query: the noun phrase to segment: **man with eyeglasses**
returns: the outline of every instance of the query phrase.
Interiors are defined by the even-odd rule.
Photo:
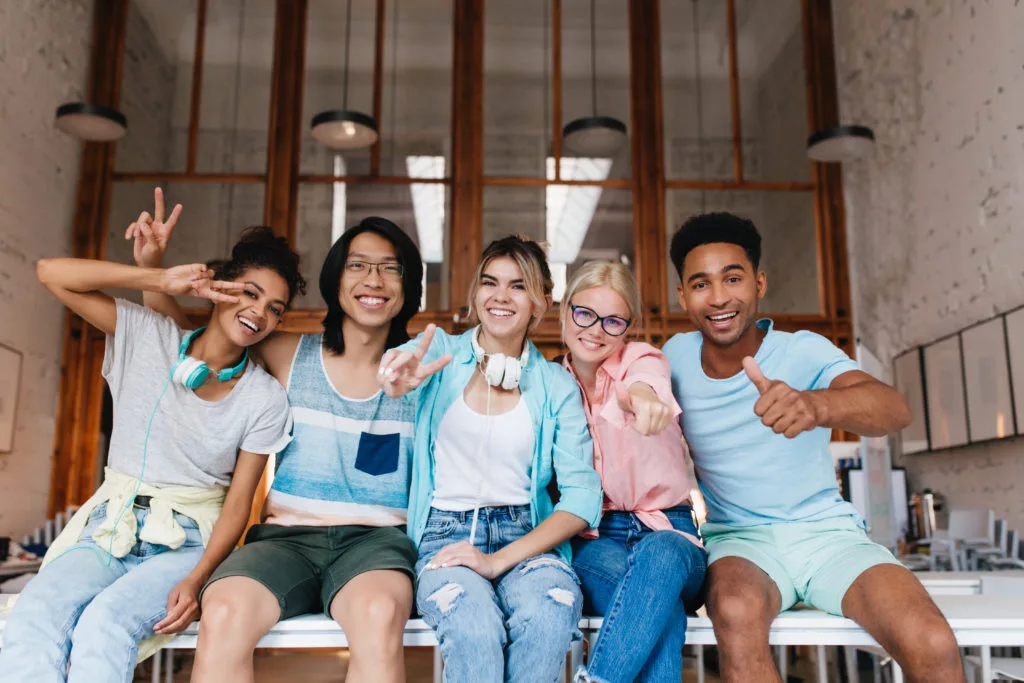
[[[902,567],[887,549],[870,541],[855,510],[838,492],[829,445],[832,428],[867,436],[881,436],[905,427],[911,421],[906,403],[897,391],[859,370],[855,362],[823,336],[805,331],[790,334],[773,329],[771,319],[757,319],[758,302],[765,294],[768,280],[759,266],[762,239],[752,221],[727,213],[709,213],[690,218],[673,237],[670,254],[679,279],[678,300],[698,331],[674,336],[662,349],[672,365],[673,389],[682,410],[682,424],[709,513],[701,532],[710,557],[708,604],[719,648],[723,681],[781,682],[772,660],[768,639],[771,620],[798,601],[857,622],[899,662],[910,681],[962,682],[963,674],[957,644],[951,629],[918,580]]]

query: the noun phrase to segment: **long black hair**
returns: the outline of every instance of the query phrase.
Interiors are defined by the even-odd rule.
[[[367,232],[375,233],[390,242],[395,250],[398,261],[403,268],[402,288],[404,297],[401,309],[391,322],[385,348],[392,348],[408,341],[407,324],[418,311],[422,294],[423,263],[418,248],[409,236],[393,222],[381,217],[369,217],[344,232],[329,250],[320,273],[319,286],[321,295],[327,307],[327,313],[323,323],[323,345],[335,354],[343,354],[345,346],[342,325],[345,315],[339,300],[340,283],[351,242],[360,234]]]
[[[296,295],[306,293],[306,283],[300,272],[300,256],[289,247],[287,239],[276,235],[270,226],[253,226],[244,230],[232,249],[230,258],[226,260],[211,261],[206,266],[215,272],[214,278],[220,280],[234,280],[251,268],[266,268],[279,274],[287,283],[289,293],[288,302],[289,308]]]

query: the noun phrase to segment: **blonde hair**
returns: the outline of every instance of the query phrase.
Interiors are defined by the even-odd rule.
[[[548,299],[553,289],[553,282],[543,245],[524,235],[513,234],[491,242],[484,250],[470,286],[468,301],[469,318],[472,325],[480,321],[475,306],[475,297],[479,289],[481,277],[489,263],[497,258],[506,257],[512,259],[521,271],[528,295],[535,307],[543,313],[532,318],[529,329],[534,329],[540,322],[549,304]]]
[[[567,322],[573,297],[579,292],[601,286],[607,286],[621,296],[630,312],[630,331],[634,332],[642,328],[642,303],[638,286],[632,271],[621,263],[609,261],[590,261],[576,271],[567,285],[561,313],[563,325]]]

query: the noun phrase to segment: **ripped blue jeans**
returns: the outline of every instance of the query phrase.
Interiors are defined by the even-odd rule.
[[[557,682],[572,641],[581,638],[578,628],[583,600],[576,576],[559,555],[553,552],[526,559],[498,579],[491,581],[464,567],[425,570],[426,563],[445,545],[469,539],[473,512],[451,512],[432,509],[419,550],[416,597],[417,608],[425,621],[436,631],[444,663],[444,681],[448,683]],[[532,530],[530,506],[480,508],[475,545],[483,553],[493,553]]]

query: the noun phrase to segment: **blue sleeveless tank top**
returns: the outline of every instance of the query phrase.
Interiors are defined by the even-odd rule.
[[[294,439],[277,457],[275,475],[268,499],[268,523],[287,525],[350,525],[397,526],[406,522],[416,404],[412,398],[390,399],[380,392],[367,399],[346,398],[329,381],[323,361],[322,334],[306,334],[301,337],[293,361],[287,387],[294,423]]]

